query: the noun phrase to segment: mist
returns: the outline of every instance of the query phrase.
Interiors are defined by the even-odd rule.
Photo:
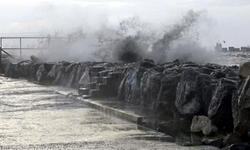
[[[212,52],[202,45],[199,39],[201,34],[199,28],[206,23],[203,19],[207,17],[207,11],[196,11],[190,10],[183,16],[174,22],[164,24],[160,27],[151,22],[142,20],[138,17],[133,17],[121,20],[115,24],[109,24],[107,20],[100,20],[94,29],[90,28],[86,31],[86,26],[78,28],[67,34],[64,34],[65,38],[60,40],[52,40],[49,48],[45,51],[43,51],[38,54],[40,59],[44,61],[104,61],[115,62],[124,62],[124,63],[140,61],[144,59],[152,59],[157,63],[164,63],[178,59],[183,62],[190,61],[198,63],[203,63],[214,62]],[[207,24],[209,24],[208,18]]]

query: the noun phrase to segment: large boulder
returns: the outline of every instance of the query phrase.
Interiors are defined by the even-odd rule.
[[[240,77],[247,78],[250,74],[250,62],[246,62],[242,64],[241,64],[239,69],[238,74]]]
[[[194,116],[192,120],[192,123],[190,129],[191,132],[201,132],[201,130],[203,134],[206,135],[210,135],[218,130],[218,128],[212,124],[211,120],[206,116]]]
[[[64,77],[65,75],[65,71],[66,67],[70,65],[72,63],[66,62],[59,62],[58,67],[59,68],[55,69],[59,71],[56,73],[56,77],[55,79],[52,83],[52,85],[66,85],[67,81],[67,78],[65,82],[64,78],[65,79]]]
[[[236,83],[235,81],[224,78],[223,78],[219,80],[219,81],[213,96],[209,106],[208,112],[208,116],[211,120],[219,129],[220,130],[222,130],[226,132],[231,132],[233,129],[232,106],[231,108],[232,96],[233,90],[237,89],[236,88]]]
[[[140,97],[140,91],[141,77],[142,79],[144,72],[147,70],[143,68],[136,68],[138,69],[133,69],[129,71],[125,81],[124,88],[125,86],[125,97],[124,95],[125,101],[130,102],[136,104],[141,104]]]
[[[232,110],[234,125],[234,131],[240,136],[244,136],[244,134],[246,135],[250,129],[250,89],[250,77],[246,78],[240,82],[239,83],[237,87],[239,87],[238,88],[237,92],[236,89],[233,94],[232,103]]]
[[[175,105],[179,113],[185,117],[192,118],[192,116],[200,114],[201,108],[200,98],[197,96],[197,92],[196,91],[197,87],[196,78],[199,74],[198,72],[192,69],[188,69],[188,70],[183,71],[181,76],[180,81],[178,84],[176,94],[176,98]]]
[[[151,108],[153,103],[154,104],[155,104],[157,100],[158,95],[161,87],[161,81],[165,74],[158,72],[157,72],[154,70],[149,70],[144,73],[142,78],[141,81],[140,87],[141,93],[142,104]]]
[[[176,93],[176,88],[180,80],[180,74],[176,74],[174,73],[172,74],[168,74],[164,76],[161,80],[161,85],[159,93],[157,99],[156,107],[155,109],[155,113],[157,116],[161,116],[161,118],[171,118],[175,117],[176,109],[175,105]]]
[[[200,99],[201,109],[200,115],[207,115],[209,105],[212,98],[212,96],[215,90],[216,84],[212,82],[214,81],[212,79],[209,75],[201,73],[196,78],[196,94],[198,98],[199,101]]]

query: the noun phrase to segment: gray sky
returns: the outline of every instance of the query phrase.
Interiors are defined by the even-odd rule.
[[[226,41],[225,46],[235,46],[237,47],[250,45],[250,0],[128,0],[124,1],[114,0],[0,0],[0,15],[1,21],[0,30],[0,34],[7,33],[45,32],[46,33],[60,32],[67,33],[78,28],[82,28],[88,30],[97,28],[104,23],[115,24],[124,18],[136,16],[144,20],[160,26],[163,25],[170,25],[176,23],[190,8],[196,11],[203,10],[207,11],[207,18],[203,24],[204,28],[201,29],[201,41],[206,46],[214,46],[216,41]]]

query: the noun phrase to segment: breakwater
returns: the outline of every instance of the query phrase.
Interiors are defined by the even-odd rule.
[[[121,100],[148,108],[146,115],[152,116],[153,124],[157,125],[157,130],[174,135],[175,131],[183,130],[194,132],[200,132],[207,136],[218,137],[214,140],[205,140],[202,144],[209,144],[217,142],[215,146],[221,147],[232,146],[231,144],[244,143],[249,141],[248,133],[250,128],[249,117],[250,115],[249,86],[248,70],[250,65],[246,63],[239,68],[238,66],[225,66],[214,64],[209,64],[201,65],[190,62],[182,63],[177,60],[172,62],[161,64],[156,64],[151,60],[144,60],[137,63],[128,63],[88,62],[63,62],[53,63],[44,62],[24,61],[16,63],[6,63],[3,74],[7,77],[17,78],[21,77],[36,81],[40,84],[49,85],[56,85],[77,88],[79,92],[78,94],[85,98],[103,98],[116,97]]]

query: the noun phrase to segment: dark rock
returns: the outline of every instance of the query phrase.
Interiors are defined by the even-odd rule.
[[[189,70],[186,70],[182,73],[179,84],[178,83],[176,94],[176,98],[175,105],[177,109],[180,114],[187,117],[191,119],[192,117],[192,116],[200,114],[201,109],[201,105],[199,97],[197,96],[196,89],[197,89],[196,78],[199,74],[199,73],[191,69],[187,69]]]
[[[156,108],[155,110],[155,114],[164,118],[173,118],[174,114],[172,114],[176,112],[175,102],[176,96],[176,88],[180,80],[180,74],[169,74],[164,77],[163,77],[161,81],[161,85],[157,100]]]
[[[142,78],[141,81],[140,88],[142,104],[143,106],[147,106],[151,108],[152,108],[152,104],[155,104],[157,100],[158,95],[161,87],[161,81],[162,79],[165,75],[162,73],[157,72],[153,70],[149,70],[144,73]]]
[[[208,63],[203,67],[206,67],[214,70],[217,69],[221,69],[221,65],[209,63]]]
[[[140,91],[141,77],[142,79],[144,72],[147,70],[143,68],[136,68],[138,69],[133,69],[128,72],[128,75],[126,80],[125,81],[125,101],[130,102],[135,104],[139,104],[141,103],[140,98]]]
[[[202,142],[203,145],[208,145],[220,148],[220,149],[223,148],[223,139],[203,139]]]
[[[46,85],[50,85],[51,83],[48,79],[47,75],[48,73],[46,70],[44,66],[44,64],[41,64],[38,69],[38,70],[36,74],[36,78],[39,84]]]
[[[140,62],[140,67],[147,68],[152,68],[156,66],[153,60],[145,59],[144,60]]]
[[[49,74],[49,78],[51,79],[55,78],[52,83],[52,85],[61,85],[62,77],[64,75],[63,73],[65,68],[64,67],[63,63],[60,63],[56,65],[54,69],[53,66]]]
[[[201,106],[201,110],[200,115],[207,115],[209,105],[212,98],[213,93],[214,93],[216,85],[213,82],[210,76],[205,74],[199,74],[196,78],[196,94],[198,98],[200,101]]]
[[[209,75],[216,70],[210,68],[204,67],[200,68],[199,67],[199,72],[205,74]]]
[[[243,144],[233,144],[229,146],[222,149],[223,150],[250,150],[250,144],[246,143],[241,143]]]
[[[246,78],[240,81],[238,85],[238,90],[236,91],[234,91],[232,101],[232,110],[234,126],[234,131],[240,135],[238,136],[240,136],[247,133],[250,129],[250,94],[249,96],[250,90],[250,78]]]
[[[232,132],[233,128],[232,108],[231,105],[232,97],[232,93],[236,88],[236,84],[234,81],[227,79],[223,78],[219,80],[219,81],[214,94],[210,103],[208,112],[208,116],[212,121],[219,129],[219,130],[223,130],[225,132]]]
[[[160,131],[168,135],[174,136],[174,137],[176,136],[178,132],[183,131],[188,131],[190,128],[191,122],[189,120],[181,118],[181,119],[168,120],[159,122],[157,125],[157,129],[158,129],[162,130]]]
[[[212,72],[211,75],[213,78],[222,79],[220,78],[225,78],[226,76],[226,74],[225,73],[220,71],[215,71],[217,72]]]
[[[224,141],[224,146],[228,146],[233,144],[236,143],[241,143],[242,142],[239,137],[236,133],[232,133],[230,134],[229,134],[225,137],[223,143]]]
[[[34,64],[30,65],[30,69],[29,74],[30,79],[35,80],[36,80],[36,74],[40,65],[41,64],[36,63],[32,63]]]
[[[161,66],[157,66],[153,68],[155,71],[160,72],[164,72],[165,68]]]

